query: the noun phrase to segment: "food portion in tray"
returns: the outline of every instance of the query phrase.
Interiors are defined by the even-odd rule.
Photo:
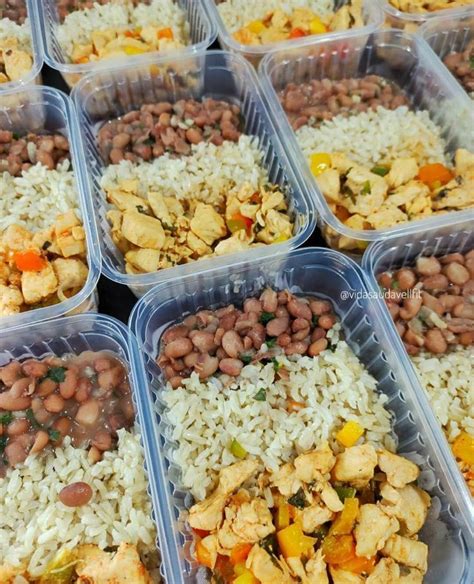
[[[293,227],[285,192],[277,185],[271,183],[263,162],[264,154],[255,138],[244,134],[240,107],[234,104],[209,98],[199,102],[192,99],[143,105],[140,109],[108,122],[100,128],[97,139],[100,153],[107,166],[101,179],[101,186],[112,206],[107,215],[112,227],[112,239],[125,257],[127,274],[148,273],[211,256],[216,256],[285,241],[292,237]]]
[[[471,0],[389,0],[389,2],[393,7],[402,12],[415,14],[426,13],[448,9],[460,8],[472,5],[473,1]]]
[[[98,352],[86,351],[80,354],[50,355],[45,358],[11,362],[0,368],[0,448],[2,456],[0,486],[0,578],[1,582],[40,583],[107,582],[145,584],[158,581],[155,525],[152,519],[139,434],[134,429],[134,409],[126,368],[116,355],[107,351]]]
[[[88,275],[86,239],[79,208],[74,175],[71,165],[68,139],[61,134],[41,134],[31,133],[20,135],[2,129],[0,137],[0,316],[6,316],[58,303],[71,297],[81,290],[87,280]]]
[[[383,273],[378,276],[378,282],[386,292],[387,305],[433,408],[434,412],[442,426],[472,494],[474,495],[474,398],[472,382],[474,374],[474,249],[467,253],[454,253],[440,257],[419,257],[414,265]]]
[[[120,58],[145,54],[151,52],[166,52],[183,48],[190,43],[190,28],[185,11],[173,0],[151,0],[147,1],[123,0],[109,0],[98,3],[86,2],[63,2],[57,5],[61,21],[57,28],[57,36],[59,44],[71,63],[82,64],[109,58]]]
[[[443,60],[444,63],[458,80],[470,96],[470,97],[474,99],[474,41],[471,41],[463,51],[454,51],[448,54]]]
[[[414,484],[419,474],[419,468],[411,461],[368,443],[334,452],[326,442],[316,449],[302,453],[275,470],[262,470],[258,461],[252,458],[227,466],[220,471],[214,491],[207,499],[194,505],[189,511],[189,524],[195,531],[195,556],[198,563],[212,570],[212,582],[240,584],[310,582],[319,584],[411,582],[420,584],[427,569],[428,547],[417,537],[427,518],[430,496]]]
[[[362,0],[351,0],[336,9],[334,0],[262,0],[250,4],[245,0],[225,0],[218,4],[218,9],[224,23],[234,39],[242,45],[264,45],[291,39],[296,39],[308,36],[347,30],[353,28],[365,26],[362,11]]]
[[[0,2],[0,84],[8,82],[21,80],[26,75],[30,72],[33,66],[33,53],[30,23],[27,13],[25,2],[22,0],[8,0],[5,2]]]
[[[315,80],[297,85],[291,82],[279,93],[280,100],[294,130],[299,145],[331,210],[345,226],[358,230],[385,229],[408,222],[452,211],[474,207],[474,154],[461,148],[451,155],[442,136],[442,130],[431,119],[428,111],[413,109],[408,97],[401,88],[379,76],[368,75],[359,79]],[[356,243],[348,238],[340,238],[339,247],[353,247]]]

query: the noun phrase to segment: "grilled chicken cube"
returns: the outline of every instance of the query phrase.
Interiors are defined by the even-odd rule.
[[[385,556],[391,557],[398,562],[409,567],[412,567],[426,573],[427,569],[428,548],[425,543],[395,534],[389,538],[381,552]]]
[[[418,467],[412,462],[405,458],[385,450],[382,450],[377,453],[378,459],[378,464],[380,468],[387,476],[387,482],[396,488],[401,488],[414,481],[418,478],[420,472]]]
[[[6,316],[16,314],[20,312],[20,308],[23,303],[23,297],[21,293],[18,289],[13,287],[0,284],[0,316]]]
[[[404,527],[405,531],[408,535],[413,535],[417,533],[425,523],[430,505],[430,496],[423,490],[413,485],[407,485],[400,489],[396,489],[387,483],[383,483],[381,487],[380,492],[382,496],[382,508],[386,514],[396,517]]]
[[[399,524],[396,518],[387,516],[378,505],[370,504],[363,504],[360,508],[356,526],[354,532],[356,543],[356,554],[359,556],[371,557],[381,550],[390,536],[399,530]]]
[[[129,544],[121,543],[116,553],[110,553],[97,549],[93,553],[88,553],[88,548],[94,548],[97,546],[82,546],[82,551],[80,554],[80,560],[77,564],[76,569],[78,576],[77,584],[152,584],[151,578],[148,572],[141,562],[138,552],[135,546]]]
[[[194,234],[201,239],[208,245],[212,245],[215,241],[224,237],[227,233],[227,228],[224,220],[220,214],[216,212],[212,206],[204,203],[198,203],[195,210],[194,215],[190,223],[190,227]]]
[[[225,517],[224,522],[218,533],[218,538],[220,546],[224,549],[231,550],[236,546],[243,543],[255,543],[259,541],[275,531],[272,514],[267,505],[265,500],[258,498],[240,505],[228,505],[225,509],[224,513]]]
[[[294,462],[296,477],[305,483],[309,483],[324,474],[328,473],[334,466],[336,459],[332,451],[327,442],[323,446],[311,452],[299,455]]]
[[[257,544],[255,544],[252,549],[246,561],[246,566],[258,580],[262,584],[292,584],[294,581],[289,573],[288,568],[273,557]]]
[[[386,180],[390,187],[397,188],[407,183],[413,179],[418,175],[419,168],[415,158],[399,158],[394,161],[386,178]]]
[[[26,271],[22,273],[21,280],[21,287],[25,304],[36,304],[40,302],[56,291],[58,287],[58,280],[52,265],[49,261],[46,266],[41,270],[36,272],[32,271]]]
[[[396,562],[389,558],[382,558],[377,564],[372,572],[368,577],[365,584],[399,584],[400,580],[400,568]]]
[[[330,576],[331,574],[333,584],[364,584],[365,581],[363,577],[354,573],[338,568],[334,566],[330,566]]]
[[[333,471],[335,479],[342,482],[347,482],[357,488],[366,486],[373,477],[375,468],[377,464],[377,454],[374,447],[369,444],[364,444],[348,448],[342,453],[337,455],[335,464]]]
[[[162,249],[165,242],[166,238],[163,228],[159,220],[136,211],[128,210],[123,214],[122,227],[122,234],[127,240],[141,248],[146,248],[158,250]]]
[[[75,259],[70,259],[56,258],[52,263],[58,282],[58,288],[62,290],[69,290],[75,288],[81,288],[86,282],[88,275],[88,267],[81,260]]]

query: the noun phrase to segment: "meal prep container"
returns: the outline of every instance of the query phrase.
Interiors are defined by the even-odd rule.
[[[96,228],[93,216],[94,212],[87,180],[77,121],[72,102],[66,95],[56,89],[40,86],[33,86],[6,93],[0,93],[0,127],[4,130],[10,130],[18,133],[47,131],[63,133],[69,140],[72,165],[74,171],[78,198],[78,204],[86,235],[87,249],[88,277],[83,287],[78,293],[67,300],[54,305],[31,310],[10,316],[0,317],[0,330],[10,327],[30,324],[37,321],[51,319],[73,312],[97,309],[95,290],[100,273],[100,253]]]
[[[378,0],[363,0],[363,8],[364,26],[359,28],[342,31],[331,32],[314,36],[312,36],[255,46],[242,44],[235,40],[232,34],[228,30],[221,17],[217,6],[226,0],[203,0],[207,3],[208,11],[217,29],[218,37],[222,48],[231,51],[238,53],[247,59],[256,67],[264,56],[275,49],[287,49],[296,45],[301,46],[312,42],[315,38],[325,41],[331,39],[342,38],[350,34],[354,29],[358,32],[371,32],[378,28],[382,25],[384,17],[383,12],[377,1]],[[349,2],[348,0],[334,0],[335,11]]]
[[[56,0],[42,0],[38,5],[39,17],[37,27],[41,34],[44,47],[45,61],[51,67],[60,71],[69,87],[73,87],[83,76],[96,71],[106,71],[123,63],[124,59],[129,67],[136,67],[145,62],[158,57],[162,53],[152,52],[141,55],[115,59],[105,59],[91,63],[77,64],[72,63],[62,49],[57,37],[57,28],[60,23],[56,7]],[[217,33],[205,10],[201,1],[189,0],[175,0],[186,13],[190,28],[191,44],[185,48],[171,51],[165,54],[175,57],[182,55],[191,55],[206,48],[214,42]]]
[[[471,523],[470,512],[457,489],[455,464],[447,449],[438,425],[434,423],[423,393],[412,385],[406,370],[409,366],[403,353],[393,349],[395,338],[391,327],[387,332],[380,317],[380,300],[368,297],[369,288],[364,284],[362,271],[353,261],[338,252],[317,248],[310,248],[276,255],[263,262],[251,260],[244,265],[216,269],[157,286],[139,301],[130,318],[130,327],[138,339],[140,360],[132,365],[137,368],[145,366],[155,405],[154,424],[155,439],[160,445],[160,472],[154,476],[160,496],[160,538],[167,579],[174,584],[186,584],[209,581],[192,557],[193,543],[192,533],[186,525],[186,511],[193,503],[192,497],[182,486],[179,469],[173,462],[174,443],[172,437],[172,429],[167,420],[165,403],[162,399],[165,380],[155,361],[161,336],[166,329],[190,313],[233,303],[240,305],[246,297],[257,295],[266,285],[281,289],[288,288],[297,293],[318,295],[331,300],[341,321],[346,340],[377,381],[379,390],[389,397],[387,405],[394,415],[393,429],[398,438],[399,452],[415,455],[415,460],[422,468],[421,483],[434,497],[430,519],[422,531],[422,538],[430,545],[429,570],[424,580],[425,584],[440,584],[440,573],[444,583],[472,583],[474,567],[467,550],[474,547],[468,527]]]
[[[94,201],[102,249],[104,274],[113,281],[128,285],[137,296],[142,295],[157,283],[218,266],[233,265],[251,258],[261,260],[279,251],[298,247],[307,239],[314,229],[314,206],[309,199],[300,192],[297,181],[275,128],[265,110],[255,72],[247,62],[239,56],[219,51],[207,51],[194,56],[160,60],[151,66],[132,67],[128,65],[114,71],[97,73],[84,79],[73,91],[84,139],[85,154],[89,175],[94,191]],[[207,97],[226,100],[239,105],[244,119],[244,132],[256,136],[264,153],[263,163],[268,170],[270,179],[287,191],[290,212],[295,222],[293,237],[286,242],[250,249],[237,253],[205,259],[148,274],[138,275],[126,274],[123,254],[117,248],[110,237],[110,226],[105,214],[110,208],[100,187],[100,178],[105,167],[96,145],[96,136],[99,127],[111,117],[120,116],[147,103],[164,100],[174,102],[183,98],[201,99]]]
[[[474,7],[470,9],[456,14],[446,14],[438,16],[427,21],[423,25],[419,30],[419,35],[427,42],[438,57],[442,60],[449,54],[453,52],[462,52],[474,38]],[[451,73],[455,81],[459,83],[455,76]]]
[[[441,15],[453,16],[467,9],[473,11],[468,5],[449,9],[441,9],[433,12],[415,13],[404,12],[397,9],[391,4],[389,0],[378,0],[381,2],[383,10],[385,14],[385,21],[387,25],[396,28],[404,29],[408,32],[416,32],[419,26],[421,26],[424,22],[428,22]]]
[[[278,128],[303,189],[315,200],[322,232],[331,248],[361,252],[372,242],[394,235],[409,234],[425,226],[436,225],[442,215],[424,220],[414,221],[381,230],[357,230],[349,228],[337,219],[325,199],[298,144],[295,133],[291,127],[277,95],[289,82],[300,83],[315,79],[327,78],[334,80],[376,74],[396,83],[406,92],[416,110],[423,109],[428,110],[432,121],[441,127],[448,151],[452,153],[460,146],[474,151],[474,112],[472,102],[458,84],[452,84],[452,78],[424,42],[413,36],[397,30],[382,30],[369,34],[354,34],[342,40],[318,41],[299,47],[271,53],[262,61],[259,71],[269,109],[274,120],[278,120]],[[459,211],[448,214],[463,216],[470,211]]]
[[[43,49],[40,35],[36,27],[36,24],[38,20],[37,5],[34,0],[26,0],[26,4],[31,34],[33,64],[31,70],[19,79],[5,83],[0,83],[0,94],[6,91],[14,90],[20,87],[34,83],[41,84],[41,71],[43,64]]]
[[[376,279],[379,274],[389,270],[412,266],[418,256],[434,255],[439,256],[456,252],[465,253],[474,248],[474,214],[470,221],[446,222],[444,225],[421,230],[411,235],[409,239],[405,237],[392,238],[377,243],[369,247],[362,259],[368,285],[374,293],[378,293],[379,287]],[[406,373],[418,393],[425,392],[402,342],[397,332],[385,302],[381,302],[381,319],[384,327],[389,331],[393,338],[393,344],[396,350],[403,355]],[[457,491],[462,499],[466,508],[470,508],[474,517],[474,509],[470,493],[463,477],[456,464],[456,471],[453,476]],[[442,432],[442,448],[446,454],[455,460],[448,442]],[[441,427],[434,415],[429,412],[433,423],[437,423]]]
[[[127,367],[136,415],[136,425],[139,429],[145,456],[146,473],[149,477],[155,474],[156,445],[149,443],[150,429],[153,425],[152,402],[147,386],[145,374],[140,368],[130,366],[139,358],[138,346],[129,329],[116,319],[104,315],[84,314],[33,325],[25,325],[6,331],[0,331],[0,368],[13,359],[43,358],[51,354],[62,355],[69,353],[77,354],[86,351],[113,351]],[[150,479],[148,493],[151,499],[155,523],[158,513],[158,495],[155,482]]]

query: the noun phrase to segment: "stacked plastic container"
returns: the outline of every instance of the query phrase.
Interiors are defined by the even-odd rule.
[[[382,230],[357,230],[349,228],[336,218],[326,201],[297,142],[296,136],[289,123],[277,95],[289,82],[300,83],[313,79],[328,78],[332,80],[375,74],[398,84],[406,93],[416,110],[427,110],[433,122],[440,127],[450,153],[461,147],[474,150],[474,135],[472,128],[474,113],[471,102],[458,84],[453,84],[451,76],[439,62],[424,42],[413,36],[397,30],[388,30],[365,34],[355,34],[342,40],[316,41],[283,51],[276,51],[268,55],[260,64],[260,74],[267,102],[273,119],[279,121],[278,128],[285,141],[289,155],[303,187],[316,202],[322,232],[330,247],[360,253],[369,243],[390,237],[404,234],[408,237],[417,230],[437,224],[438,216],[420,221],[413,221]],[[474,217],[471,211],[450,214],[468,217]]]
[[[384,11],[386,24],[394,28],[399,28],[411,33],[417,32],[417,29],[426,22],[429,22],[441,15],[446,15],[446,17],[456,17],[456,14],[466,9],[469,9],[467,1],[464,6],[449,9],[441,9],[429,12],[407,12],[399,10],[388,0],[380,0]]]
[[[276,129],[265,109],[255,72],[247,62],[237,55],[219,51],[209,51],[173,59],[162,59],[139,67],[127,65],[109,72],[100,72],[85,78],[73,91],[84,141],[85,155],[93,193],[102,249],[104,274],[112,280],[127,285],[139,297],[157,283],[219,266],[233,265],[252,259],[261,260],[279,251],[295,248],[303,244],[314,229],[314,205],[300,190],[296,176],[291,167],[284,147],[278,137]],[[98,127],[112,117],[123,115],[134,109],[139,109],[141,105],[158,101],[174,102],[180,99],[200,99],[209,97],[226,100],[240,106],[244,124],[244,133],[255,136],[264,155],[263,160],[271,182],[280,185],[288,194],[289,210],[295,225],[293,237],[284,243],[270,246],[263,246],[219,257],[213,257],[148,274],[134,275],[126,273],[123,255],[112,242],[109,223],[106,217],[108,206],[100,186],[100,179],[105,167],[97,148],[96,137]]]

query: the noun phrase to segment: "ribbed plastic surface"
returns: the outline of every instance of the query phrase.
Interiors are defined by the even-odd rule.
[[[404,29],[408,32],[415,32],[417,27],[441,15],[454,15],[467,9],[473,11],[474,7],[465,6],[452,9],[442,9],[430,12],[416,13],[403,12],[397,9],[391,4],[389,0],[380,0],[384,12],[387,25],[396,28]]]

